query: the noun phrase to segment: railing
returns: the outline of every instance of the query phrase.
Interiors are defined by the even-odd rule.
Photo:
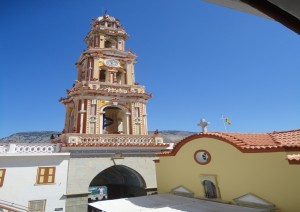
[[[144,86],[136,85],[128,85],[115,83],[99,82],[89,81],[88,84],[93,85],[99,85],[98,90],[103,90],[112,92],[116,92],[129,93],[129,92],[136,93],[145,93],[145,88]]]
[[[120,145],[154,145],[163,144],[163,138],[158,136],[148,135],[133,135],[111,134],[105,134],[99,135],[89,134],[85,134],[70,133],[62,135],[62,141],[66,143],[74,143],[79,144],[77,143],[90,144],[112,144],[117,146]]]
[[[0,144],[0,153],[20,153],[24,154],[29,153],[56,153],[60,151],[60,146],[59,144],[45,143],[10,143],[8,144]]]
[[[9,149],[9,144],[7,143],[1,143],[0,146],[0,153],[6,153]]]
[[[18,212],[29,211],[27,207],[25,206],[14,203],[8,201],[2,200],[0,198],[0,209],[2,209],[13,212]]]

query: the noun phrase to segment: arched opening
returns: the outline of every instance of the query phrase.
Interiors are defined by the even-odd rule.
[[[117,44],[117,41],[115,39],[111,38],[107,38],[107,39],[104,44],[104,47],[107,48],[116,48]]]
[[[114,106],[109,106],[105,108],[102,110],[106,113],[103,114],[103,130],[104,134],[120,134],[127,133],[128,130],[126,129],[128,128],[127,124],[127,120],[126,111],[125,111],[118,107]]]
[[[94,178],[91,182],[89,186],[89,193],[90,193],[88,198],[89,202],[104,200],[109,199],[116,199],[121,198],[132,197],[143,196],[147,194],[146,189],[146,184],[143,178],[139,173],[132,169],[126,166],[120,165],[116,165],[108,168],[101,172],[96,176]]]
[[[112,43],[108,40],[109,41],[105,41],[105,48],[111,48],[112,47]]]
[[[211,198],[209,199],[217,198],[217,191],[215,186],[214,183],[209,180],[205,180],[201,183],[203,183],[205,195],[206,198]]]
[[[101,82],[105,82],[106,80],[106,70],[101,69],[100,71],[99,78],[100,83]]]

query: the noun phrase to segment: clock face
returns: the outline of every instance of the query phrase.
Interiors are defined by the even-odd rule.
[[[106,66],[112,67],[116,67],[120,65],[120,64],[117,60],[111,59],[107,59],[109,60],[105,60],[104,62]]]

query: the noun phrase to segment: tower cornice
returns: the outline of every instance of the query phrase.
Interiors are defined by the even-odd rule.
[[[91,48],[86,50],[80,55],[80,56],[76,64],[81,64],[86,58],[91,57],[107,59],[111,58],[118,59],[129,62],[136,62],[136,58],[137,58],[136,54],[131,52],[130,50],[126,51],[123,51],[115,49],[101,49],[101,50],[93,48]]]
[[[85,39],[86,43],[88,40],[92,35],[99,34],[111,35],[112,36],[121,37],[125,40],[128,39],[129,36],[128,35],[125,31],[124,29],[117,29],[109,27],[104,27],[96,26],[91,29]]]

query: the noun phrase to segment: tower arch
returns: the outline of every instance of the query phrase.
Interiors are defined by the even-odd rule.
[[[124,106],[117,104],[107,104],[109,105],[102,106],[100,110],[100,124],[99,122],[100,128],[100,134],[130,134],[130,116],[131,114],[128,108]]]

